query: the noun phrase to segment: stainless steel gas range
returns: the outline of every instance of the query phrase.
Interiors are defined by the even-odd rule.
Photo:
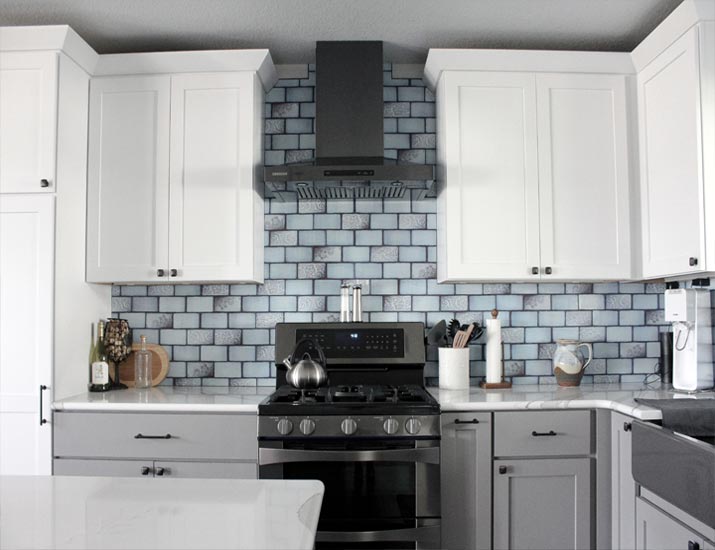
[[[319,479],[326,487],[318,530],[316,548],[400,548],[423,549],[440,547],[440,438],[439,405],[423,387],[423,371],[425,359],[423,323],[345,323],[305,324],[283,323],[276,326],[276,362],[279,368],[276,391],[258,406],[259,473],[260,479]],[[328,386],[310,390],[299,390],[285,384],[285,374],[280,361],[289,355],[296,343],[308,336],[323,348],[327,358]]]

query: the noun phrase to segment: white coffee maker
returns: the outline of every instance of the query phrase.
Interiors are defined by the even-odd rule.
[[[665,320],[673,324],[673,372],[672,381],[674,390],[693,391],[713,388],[714,382],[712,320],[710,291],[698,289],[667,289],[665,293]]]

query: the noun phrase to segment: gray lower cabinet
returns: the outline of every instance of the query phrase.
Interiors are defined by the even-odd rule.
[[[492,413],[444,413],[442,417],[442,430],[441,453],[442,547],[446,550],[474,550],[491,548],[492,431]]]
[[[617,550],[630,550],[635,548],[636,522],[636,484],[632,474],[632,437],[631,426],[632,418],[623,414],[611,412],[611,511],[612,549]]]
[[[653,505],[641,498],[636,498],[636,550],[704,550],[713,545],[705,539]]]
[[[558,549],[589,549],[595,547],[595,488],[595,414],[588,410],[565,411],[511,411],[494,413],[493,516],[493,546],[495,550]]]
[[[166,477],[236,479],[257,479],[257,467],[255,463],[247,462],[204,462],[132,460],[79,459],[59,458],[54,461],[54,475],[72,475],[120,477]]]
[[[591,549],[591,515],[592,511],[591,476],[593,459],[589,458],[541,458],[537,459],[503,459],[494,461],[494,546],[495,550],[552,549]]]
[[[56,475],[82,475],[257,479],[257,422],[255,413],[230,414],[226,413],[173,413],[67,412],[61,411],[54,414],[53,470]]]

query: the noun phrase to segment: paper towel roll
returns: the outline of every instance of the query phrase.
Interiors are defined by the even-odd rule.
[[[486,383],[498,383],[502,382],[502,346],[501,323],[496,317],[498,314],[495,309],[492,313],[493,318],[486,321]]]

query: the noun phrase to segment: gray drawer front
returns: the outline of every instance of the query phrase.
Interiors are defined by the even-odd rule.
[[[158,468],[164,468],[163,477],[234,479],[257,479],[257,462],[190,462],[168,461],[84,459],[55,459],[54,464],[54,475],[85,476],[130,477],[153,477]],[[142,468],[148,468],[150,472],[142,476]]]
[[[495,412],[494,432],[495,444],[494,455],[501,457],[536,456],[583,456],[592,453],[591,411],[531,411],[529,412]],[[539,435],[552,433],[556,435]]]
[[[216,459],[257,461],[257,424],[256,415],[218,414],[98,413],[55,413],[54,418],[54,456],[61,457],[136,458],[162,459]],[[137,439],[137,433],[146,436],[163,436],[170,433],[171,439]]]

